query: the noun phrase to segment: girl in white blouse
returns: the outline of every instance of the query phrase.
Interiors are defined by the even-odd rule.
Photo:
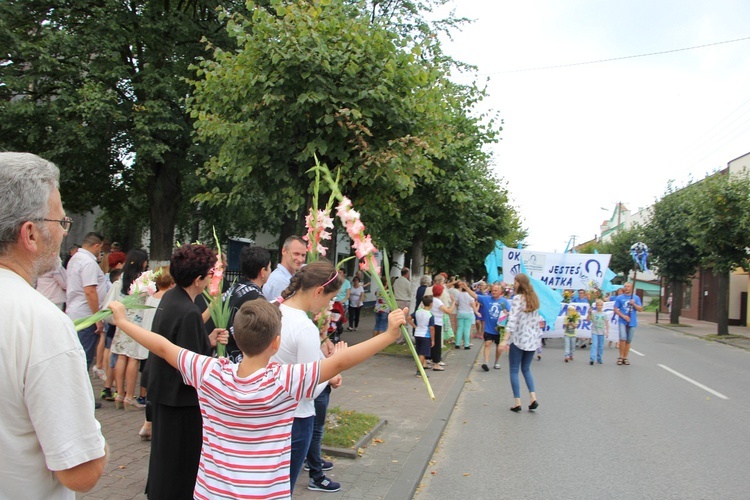
[[[541,317],[538,312],[540,303],[527,275],[523,274],[517,274],[514,281],[515,295],[512,300],[510,315],[500,347],[509,350],[510,380],[515,401],[510,410],[514,412],[521,412],[520,389],[518,371],[522,371],[530,396],[529,412],[535,410],[539,405],[536,398],[534,382],[530,368],[535,352],[539,345],[542,334],[540,326]]]

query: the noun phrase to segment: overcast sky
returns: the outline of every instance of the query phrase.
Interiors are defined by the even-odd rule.
[[[478,66],[477,79],[487,82],[489,97],[482,106],[496,111],[504,122],[501,142],[493,147],[496,172],[503,178],[528,231],[527,245],[537,251],[563,251],[573,234],[579,244],[599,234],[602,221],[611,217],[618,200],[632,211],[649,206],[662,195],[671,179],[679,186],[726,166],[729,161],[750,152],[750,1],[708,0],[455,0],[450,6],[458,15],[477,20],[444,44],[445,51],[455,58]],[[675,50],[748,37],[746,40],[662,54],[589,64],[573,64]]]

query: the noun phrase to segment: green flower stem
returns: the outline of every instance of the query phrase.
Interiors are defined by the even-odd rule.
[[[89,327],[100,321],[101,321],[110,316],[112,312],[109,308],[105,308],[90,316],[78,319],[74,321],[74,325],[77,332]],[[125,297],[120,301],[126,309],[152,309],[153,307],[139,303],[142,294],[134,294]]]
[[[401,325],[401,332],[412,354],[423,382],[431,399],[435,401],[435,396],[418,355],[408,332],[405,326]],[[373,281],[375,281],[379,287],[382,295],[391,310],[395,310],[399,308],[394,295],[390,288],[386,290],[380,278],[379,274],[374,267],[372,258],[369,262],[369,269],[368,273]],[[387,255],[384,250],[384,265],[388,265]]]
[[[331,196],[329,200],[329,206],[331,206],[331,200],[336,198],[339,202],[343,199],[343,195],[338,186],[338,174],[336,179],[334,179],[328,167],[319,163],[316,156],[316,166],[309,170],[316,172],[316,183],[317,185],[318,173],[322,173],[331,191]],[[386,290],[378,273],[374,266],[372,256],[369,256],[368,263],[369,270],[367,272],[370,276],[372,280],[376,282],[386,302],[391,310],[398,309],[398,305],[390,288]],[[401,332],[411,352],[416,364],[421,377],[427,389],[429,397],[435,401],[435,396],[415,348],[406,327],[402,325]],[[387,257],[387,253],[383,251],[385,270],[390,268]]]

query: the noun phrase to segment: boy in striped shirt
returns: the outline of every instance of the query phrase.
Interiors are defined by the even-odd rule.
[[[242,305],[235,317],[234,336],[244,358],[239,364],[233,364],[226,359],[203,356],[174,345],[165,338],[127,321],[124,306],[117,302],[110,303],[116,325],[140,344],[165,360],[180,371],[186,384],[196,388],[203,419],[203,444],[194,494],[195,498],[253,498],[276,499],[290,498],[289,470],[290,460],[290,438],[295,409],[300,399],[313,397],[316,385],[365,360],[395,341],[400,335],[399,326],[405,323],[404,310],[395,310],[388,315],[388,331],[383,334],[351,347],[340,341],[333,356],[306,364],[283,365],[268,362],[280,346],[281,314],[277,306],[265,301],[249,301]]]

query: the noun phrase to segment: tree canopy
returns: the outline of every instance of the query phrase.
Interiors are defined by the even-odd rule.
[[[172,250],[175,228],[181,214],[193,212],[184,190],[185,180],[207,157],[208,152],[192,140],[192,123],[183,104],[188,91],[189,65],[205,51],[202,37],[217,46],[230,46],[216,7],[242,9],[242,1],[188,0],[174,2],[102,0],[95,2],[36,0],[10,0],[0,4],[0,42],[5,49],[0,62],[0,147],[35,152],[57,163],[61,169],[61,190],[65,204],[71,211],[87,211],[99,206],[109,212],[111,218],[149,218],[152,258],[168,258]]]
[[[280,229],[281,238],[301,229],[302,215],[308,209],[314,155],[341,175],[342,189],[362,212],[376,239],[392,250],[408,249],[426,228],[429,234],[457,236],[465,228],[464,248],[473,248],[502,236],[516,220],[498,181],[489,175],[487,155],[482,148],[496,139],[497,130],[489,117],[473,117],[468,113],[484,93],[476,87],[453,85],[447,77],[452,61],[442,56],[436,37],[413,37],[393,28],[382,17],[365,15],[359,3],[315,0],[288,4],[271,2],[272,8],[249,3],[251,14],[228,13],[227,30],[237,43],[238,51],[228,51],[212,46],[212,57],[200,62],[189,105],[199,139],[216,147],[218,152],[204,166],[206,192],[196,198],[211,205],[232,204],[245,197],[253,200],[268,230]],[[445,217],[439,225],[429,223],[431,214]],[[436,255],[445,248],[435,246]]]

